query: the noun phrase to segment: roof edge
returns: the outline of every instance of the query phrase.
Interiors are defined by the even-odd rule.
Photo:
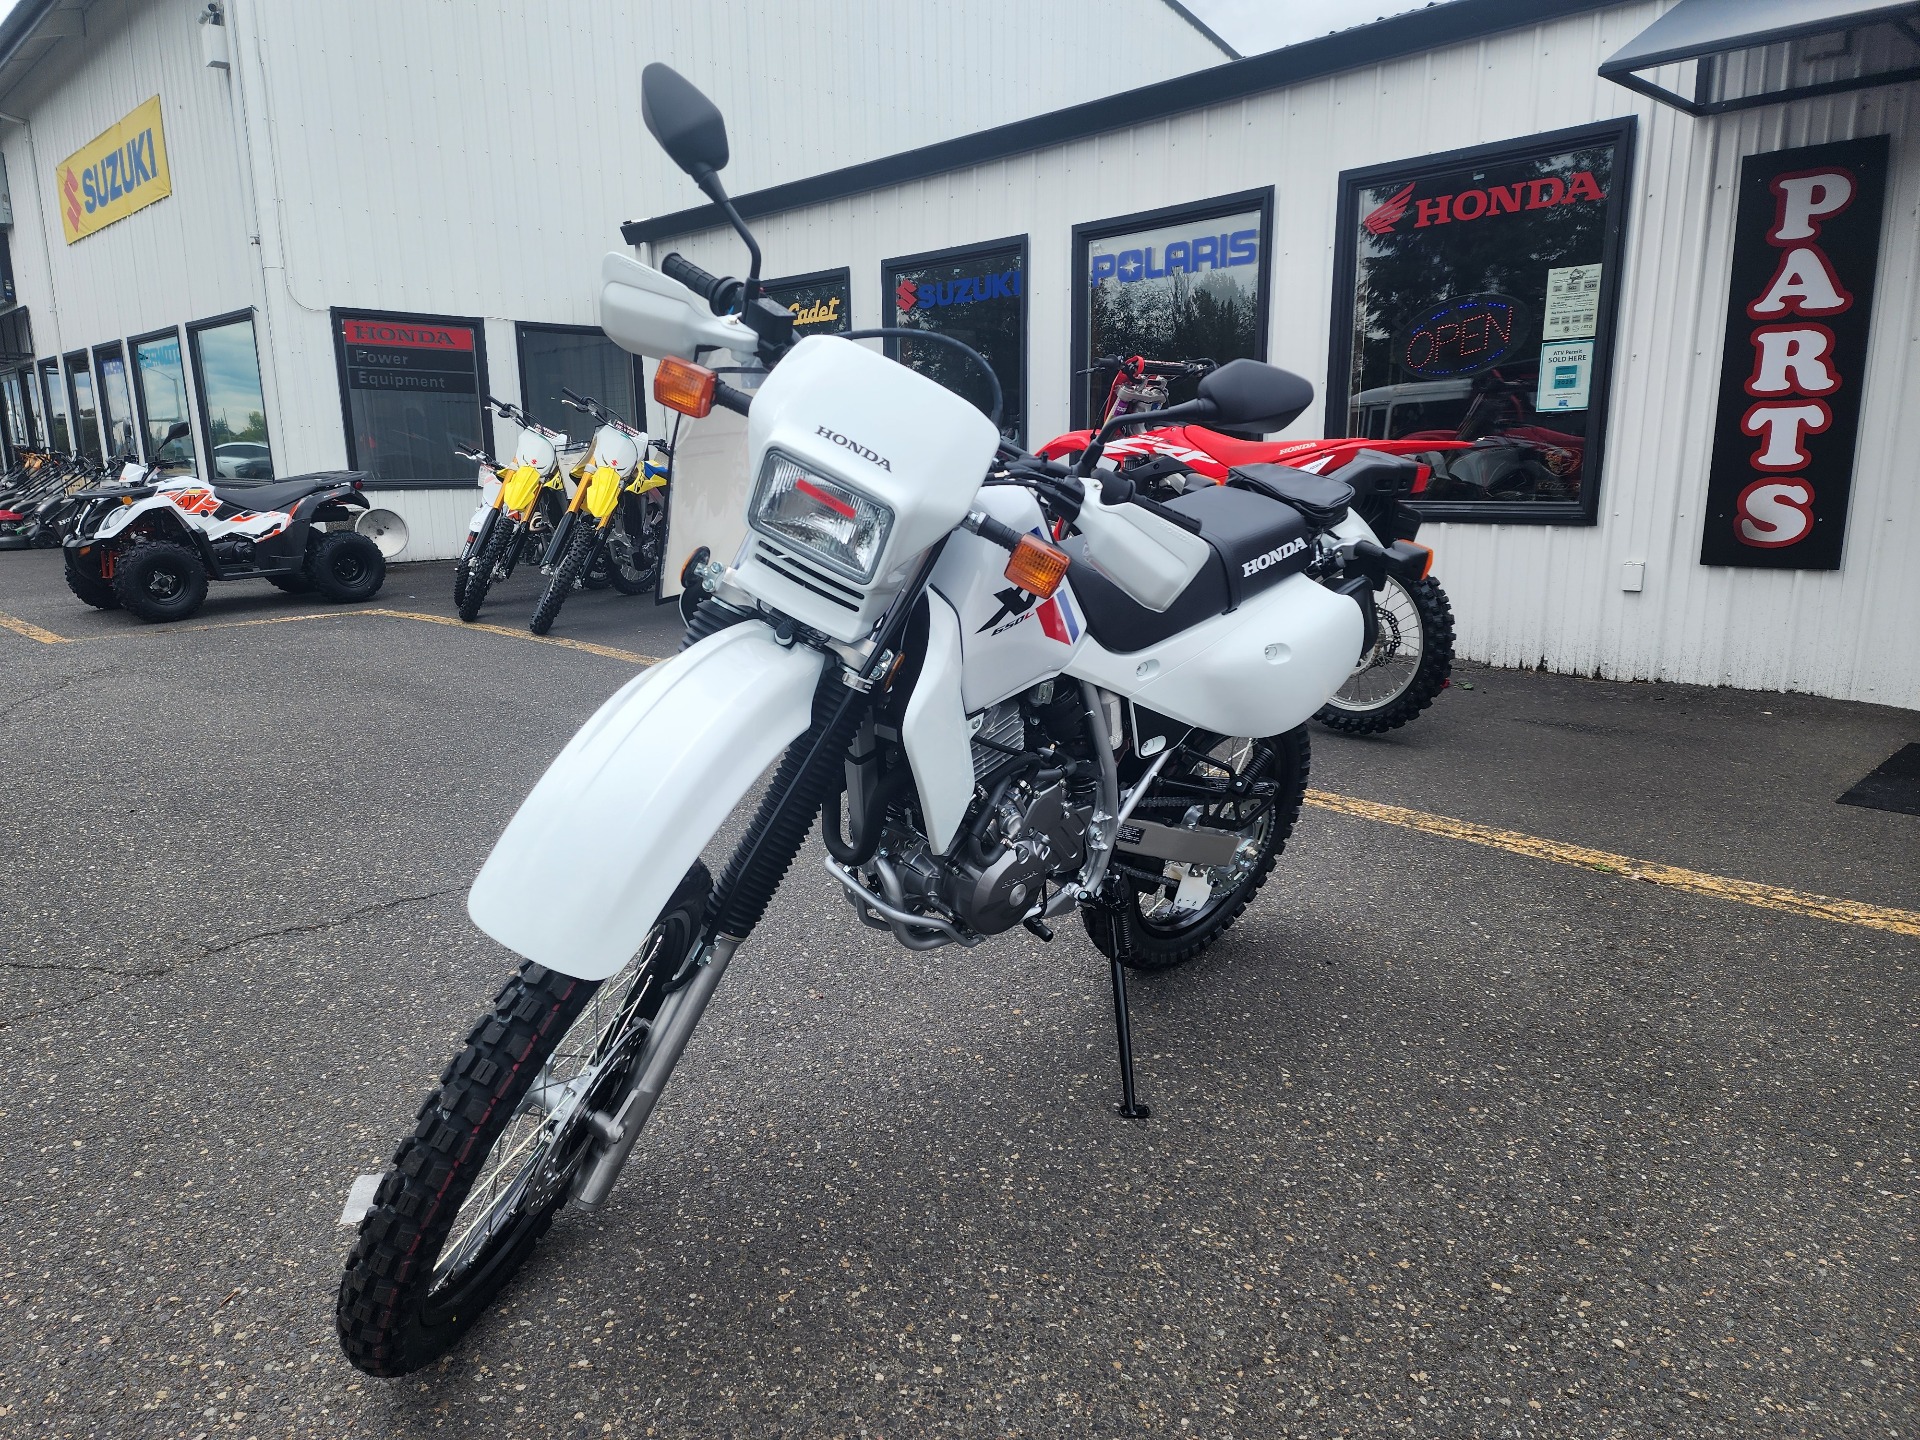
[[[1367,65],[1622,4],[1625,0],[1452,0],[1407,13],[983,131],[732,197],[742,217],[756,217],[868,192],[913,179],[983,164],[1116,129],[1142,120],[1185,113]],[[625,242],[635,244],[722,227],[727,223],[719,208],[709,204],[622,224]]]
[[[1641,54],[1634,50],[1649,34],[1655,34],[1678,9],[1668,11],[1600,65],[1598,74],[1609,79],[1666,64],[1809,36],[1897,19],[1902,16],[1920,14],[1920,5],[1913,0],[1890,0],[1887,4],[1869,5],[1845,14],[1829,15],[1754,31],[1726,42],[1709,45],[1683,44]]]
[[[15,59],[22,45],[33,37],[33,33],[58,6],[60,0],[19,0],[18,4],[0,23],[0,69]]]

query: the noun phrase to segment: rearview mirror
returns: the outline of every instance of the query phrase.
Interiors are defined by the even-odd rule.
[[[707,97],[669,66],[656,62],[645,66],[642,76],[642,112],[645,125],[675,164],[704,187],[728,163],[729,149],[723,116]]]
[[[1232,361],[1201,378],[1197,392],[1198,401],[1212,409],[1212,423],[1266,432],[1283,429],[1308,408],[1314,399],[1314,387],[1306,379],[1262,362],[1244,358]]]
[[[162,445],[168,444],[175,440],[188,436],[191,431],[190,423],[185,420],[179,420],[172,424],[163,438]]]

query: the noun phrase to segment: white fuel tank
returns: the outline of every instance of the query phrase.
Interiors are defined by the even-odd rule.
[[[931,587],[948,600],[959,618],[963,653],[962,696],[965,711],[971,714],[1060,673],[1077,650],[1086,628],[1068,579],[1049,600],[1039,601],[1004,578],[1007,551],[964,530],[950,537],[931,578]],[[1032,494],[1014,486],[987,486],[976,497],[973,506],[1014,529],[1046,538],[1044,518]]]

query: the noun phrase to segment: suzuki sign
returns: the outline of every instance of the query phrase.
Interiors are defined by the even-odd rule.
[[[159,97],[155,96],[63,161],[56,169],[56,200],[66,241],[69,245],[171,194],[171,187]]]

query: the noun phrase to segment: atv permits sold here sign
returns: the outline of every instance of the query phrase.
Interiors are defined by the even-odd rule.
[[[1704,565],[1833,570],[1840,567],[1852,478],[1882,218],[1889,141],[1882,135],[1748,157],[1743,161],[1737,207],[1727,324],[1701,552]]]
[[[62,162],[56,170],[56,198],[65,240],[70,245],[172,193],[159,99],[156,95]]]

